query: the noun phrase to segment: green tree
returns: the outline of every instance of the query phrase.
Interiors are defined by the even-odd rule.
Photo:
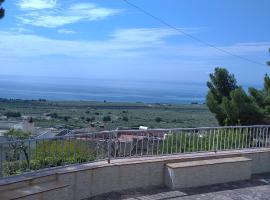
[[[270,113],[270,77],[266,74],[264,78],[264,88],[261,90],[260,90],[253,88],[249,88],[249,91],[251,96],[254,101],[263,111],[266,115],[269,115]]]
[[[233,75],[229,73],[226,69],[220,68],[216,68],[214,74],[210,74],[210,80],[207,84],[209,89],[206,100],[210,111],[214,113],[220,125],[247,125],[261,123],[265,117],[263,112],[260,106],[264,104],[263,92],[258,91],[254,88],[250,89],[251,96],[248,95],[242,88],[238,86],[236,80]],[[270,80],[268,76],[265,79],[265,89],[263,90],[268,90],[268,84],[270,87]]]
[[[2,3],[6,0],[0,0],[0,19],[4,17],[5,13],[5,9],[2,7]]]
[[[209,89],[206,99],[207,105],[210,111],[215,114],[216,118],[221,126],[225,124],[226,117],[227,118],[222,107],[222,102],[224,97],[228,99],[229,102],[231,100],[230,93],[234,90],[238,88],[238,86],[235,78],[233,74],[229,74],[229,73],[226,69],[222,68],[215,68],[214,74],[210,74],[210,81],[206,82]],[[226,102],[223,103],[226,104]]]
[[[18,159],[22,153],[23,153],[27,163],[29,166],[30,161],[29,154],[28,144],[26,144],[24,140],[30,138],[31,134],[31,133],[13,129],[4,134],[4,135],[10,143],[9,144],[11,151],[7,152],[9,153],[9,157],[8,155],[10,161],[14,161],[18,160]]]

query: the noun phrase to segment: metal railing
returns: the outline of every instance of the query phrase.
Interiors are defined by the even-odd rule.
[[[127,130],[105,131],[101,132],[52,138],[50,139],[32,139],[0,142],[0,175],[2,178],[37,171],[43,169],[49,169],[53,167],[57,167],[90,162],[105,160],[109,162],[113,159],[120,158],[128,158],[148,156],[157,156],[179,154],[188,153],[213,152],[230,150],[258,148],[265,148],[270,147],[270,126],[265,125],[261,126],[245,126],[223,127],[187,128],[163,129],[141,130]]]

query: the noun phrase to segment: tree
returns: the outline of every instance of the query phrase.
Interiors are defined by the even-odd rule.
[[[264,78],[264,88],[261,90],[260,90],[253,88],[249,88],[249,92],[251,96],[254,101],[263,111],[266,115],[269,115],[270,113],[270,77],[266,74]]]
[[[10,141],[9,145],[12,150],[9,153],[9,160],[14,161],[18,160],[21,154],[22,153],[23,153],[26,161],[29,166],[30,162],[28,145],[23,140],[30,138],[31,134],[31,133],[13,129],[4,134],[8,141]]]
[[[216,118],[218,121],[220,125],[224,125],[226,119],[226,115],[223,110],[221,106],[224,97],[226,97],[229,101],[231,100],[230,93],[234,90],[238,88],[237,82],[233,74],[229,74],[229,73],[226,69],[222,68],[215,68],[214,74],[210,74],[210,81],[206,82],[209,89],[209,91],[206,98],[208,109],[213,113],[215,113]]]
[[[254,102],[252,100],[246,93],[242,88],[238,88],[231,92],[230,97],[231,95],[231,99],[232,100],[228,101],[229,105],[229,110],[226,110],[222,105],[223,110],[226,114],[227,124],[230,125],[234,125],[238,124],[241,125],[245,125],[256,124],[261,123],[264,117],[262,112],[257,104]]]
[[[210,74],[210,80],[207,84],[209,89],[206,100],[210,111],[214,113],[220,125],[247,125],[261,123],[265,117],[260,105],[263,105],[264,101],[264,98],[261,91],[257,91],[256,89],[250,89],[251,97],[239,86],[237,84],[236,80],[233,75],[229,73],[226,69],[220,68],[216,68],[214,74]],[[270,80],[268,76],[265,79],[265,89],[263,90],[268,90],[270,87]],[[254,94],[255,98],[252,94]]]
[[[0,19],[4,17],[5,15],[5,10],[2,6],[2,3],[6,0],[0,0]]]

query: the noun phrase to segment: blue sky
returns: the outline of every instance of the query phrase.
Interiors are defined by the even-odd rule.
[[[235,74],[240,83],[246,85],[261,85],[264,74],[270,72],[270,68],[265,65],[258,65],[230,56],[192,40],[184,35],[163,25],[126,4],[121,0],[23,0],[7,0],[3,5],[6,9],[6,17],[0,21],[0,75],[44,76],[49,77],[71,77],[95,79],[148,80],[188,82],[204,82],[208,79],[208,75],[217,66],[225,67]],[[263,63],[270,59],[270,54],[267,50],[270,46],[270,28],[269,24],[270,14],[270,0],[199,0],[129,0],[132,2],[180,29],[198,38],[238,55]]]

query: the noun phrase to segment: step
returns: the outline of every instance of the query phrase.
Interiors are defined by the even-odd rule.
[[[53,180],[55,181],[51,181],[40,183],[34,184],[19,188],[14,188],[3,191],[0,192],[0,200],[11,200],[18,199],[30,196],[39,194],[45,192],[63,188],[69,186],[58,180]]]
[[[224,158],[203,160],[191,161],[184,162],[170,163],[166,164],[165,171],[165,185],[172,189],[193,187],[204,186],[222,183],[232,182],[236,181],[247,180],[251,178],[251,159],[243,157],[233,157],[229,158]]]

